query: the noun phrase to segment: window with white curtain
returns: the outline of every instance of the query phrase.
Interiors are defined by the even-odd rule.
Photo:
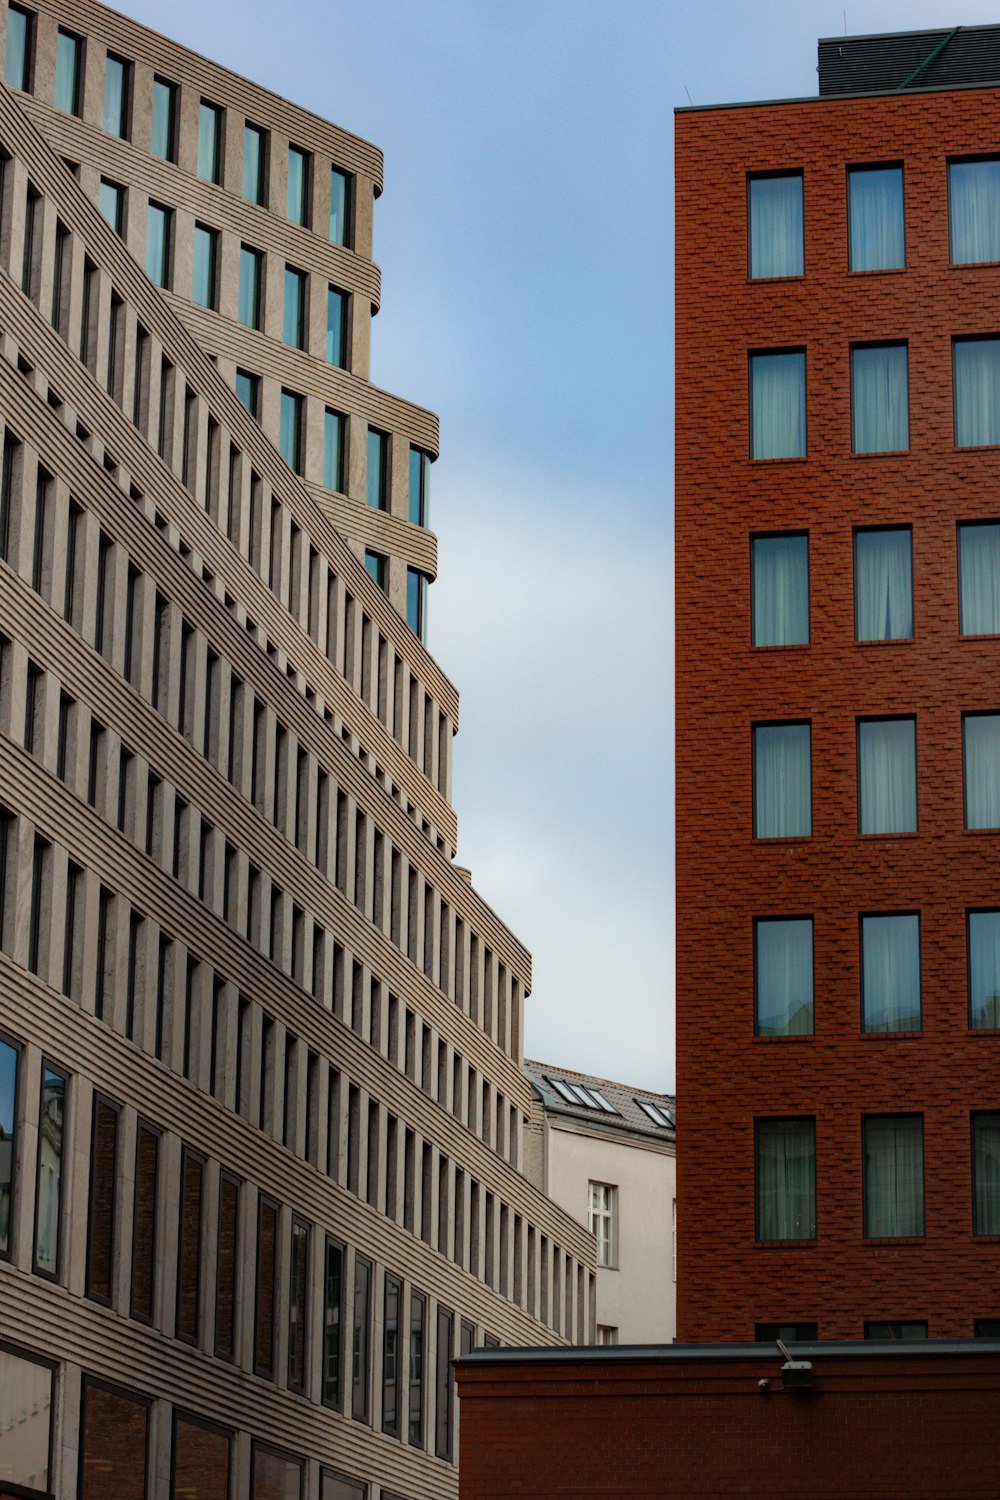
[[[963,741],[965,826],[969,829],[985,829],[1000,828],[1000,714],[969,714],[963,718]]]
[[[903,168],[898,166],[868,166],[849,169],[848,175],[849,221],[849,267],[851,271],[871,271],[905,267],[905,252]]]
[[[861,834],[884,834],[916,832],[917,826],[915,719],[910,717],[882,720],[860,720],[858,724],[857,745],[859,792],[859,830]]]
[[[958,525],[960,634],[965,635],[1000,635],[1000,522],[982,522]]]
[[[908,404],[908,353],[906,344],[895,344],[854,346],[851,352],[852,442],[854,452],[859,454],[904,451],[909,449]]]
[[[958,447],[1000,445],[1000,338],[982,337],[953,340],[953,385],[955,442]]]
[[[864,1032],[889,1032],[918,1031],[921,1027],[921,992],[919,915],[910,913],[866,915],[861,918],[862,976],[862,1006],[863,1028]]]
[[[923,1117],[918,1115],[872,1116],[863,1119],[863,1170],[864,1236],[869,1239],[922,1237],[924,1233],[923,1136]]]
[[[753,759],[753,836],[760,839],[808,837],[811,833],[811,736],[809,723],[755,724],[752,731]]]
[[[1000,1113],[976,1113],[972,1115],[974,1227],[975,1235],[1000,1235]]]
[[[753,279],[801,276],[804,270],[802,177],[800,173],[781,175],[755,176],[748,179],[749,227],[749,257],[750,275]]]
[[[951,162],[948,169],[950,256],[953,264],[987,263],[1000,261],[1000,158]]]
[[[755,1131],[756,1238],[765,1241],[813,1240],[816,1236],[815,1147],[815,1119],[801,1118],[756,1119]]]
[[[969,1016],[970,1029],[1000,1030],[1000,910],[969,911],[967,921]]]
[[[813,1007],[813,920],[810,916],[809,917],[760,918],[755,921],[755,1034],[761,1036],[811,1035],[814,1030]]]
[[[804,350],[752,353],[750,358],[751,434],[751,457],[755,459],[775,459],[806,456],[806,363]]]
[[[857,530],[854,535],[855,593],[855,634],[860,642],[911,638],[913,634],[911,531],[909,527]]]
[[[809,569],[808,536],[804,534],[779,534],[752,538],[752,644],[758,647],[798,645],[809,643]]]

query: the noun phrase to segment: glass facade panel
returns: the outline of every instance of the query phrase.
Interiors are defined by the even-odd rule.
[[[302,396],[282,389],[280,405],[279,450],[286,463],[297,473],[301,473],[301,458]]]
[[[886,834],[916,832],[917,825],[915,721],[911,718],[858,722],[859,830],[862,834]]]
[[[305,277],[303,273],[286,265],[284,275],[283,337],[285,343],[295,348],[302,348],[304,344]]]
[[[871,1321],[865,1323],[865,1340],[892,1341],[922,1339],[927,1338],[927,1324],[923,1321]]]
[[[260,323],[262,253],[241,244],[239,266],[238,321],[250,329],[259,329]]]
[[[83,45],[81,39],[60,29],[57,34],[54,97],[55,107],[67,113],[77,114],[79,109],[79,92],[80,70]]]
[[[306,225],[308,200],[308,154],[294,146],[289,146],[287,180],[287,217],[291,223]]]
[[[956,447],[1000,445],[1000,339],[981,339],[955,339],[953,345],[954,381],[955,437]]]
[[[453,1445],[453,1389],[451,1364],[453,1339],[454,1313],[439,1305],[437,1312],[437,1343],[436,1350],[437,1362],[435,1408],[435,1455],[451,1462]]]
[[[96,1095],[93,1104],[87,1266],[87,1295],[108,1304],[112,1301],[116,1223],[116,1197],[119,1111],[116,1105]]]
[[[328,285],[327,314],[326,359],[329,364],[343,368],[347,367],[347,294]]]
[[[367,461],[366,500],[369,507],[379,509],[387,509],[388,453],[388,435],[369,426],[367,444]]]
[[[345,420],[344,416],[327,408],[324,415],[324,472],[323,483],[327,488],[342,492],[344,487],[343,480],[343,465]]]
[[[372,1265],[362,1257],[356,1254],[355,1261],[354,1308],[353,1319],[352,1417],[363,1422],[370,1422],[370,1382]]]
[[[222,110],[212,104],[201,101],[199,108],[196,173],[202,179],[214,184],[219,182],[221,127]]]
[[[859,530],[854,535],[855,588],[855,631],[857,640],[885,640],[911,638],[913,633],[912,552],[910,528],[906,527],[881,530]]]
[[[863,1120],[864,1210],[864,1234],[866,1238],[922,1237],[924,1232],[923,1155],[923,1120],[921,1116],[894,1116],[890,1117],[869,1117]]]
[[[969,1024],[971,1029],[1000,1030],[1000,910],[969,912],[968,917],[968,956]]]
[[[950,247],[951,261],[955,264],[989,263],[1000,261],[1000,159],[949,163],[948,175]]]
[[[4,1345],[0,1345],[0,1492],[5,1482],[23,1486],[30,1492],[48,1492],[50,1487],[49,1476],[54,1375],[50,1368]]]
[[[808,537],[804,535],[755,536],[752,541],[752,625],[753,645],[760,647],[807,644],[809,640],[809,578]]]
[[[906,344],[858,346],[851,350],[851,375],[853,451],[858,454],[903,451],[909,449],[908,406],[908,352]]]
[[[255,1444],[253,1450],[253,1464],[251,1490],[251,1500],[301,1500],[303,1483],[303,1465],[300,1459]]]
[[[129,65],[123,60],[109,53],[106,60],[104,104],[103,113],[103,128],[108,133],[123,139],[127,136],[128,122]]]
[[[173,1454],[170,1500],[230,1500],[231,1435],[225,1431],[195,1418],[174,1413]]]
[[[848,172],[850,234],[849,265],[851,271],[869,271],[902,268],[905,264],[903,170],[900,166],[854,168]]]
[[[192,296],[194,302],[206,308],[214,309],[216,304],[216,288],[217,232],[196,223],[194,231],[194,250]]]
[[[889,1032],[918,1031],[921,1027],[921,991],[919,918],[917,914],[863,915],[861,923],[862,963],[863,1030],[867,1032]]]
[[[170,254],[170,229],[171,225],[170,210],[151,202],[148,207],[147,221],[146,272],[150,279],[156,286],[165,287],[169,286]]]
[[[795,276],[802,276],[804,268],[803,225],[803,187],[801,174],[751,178],[748,183],[750,234],[750,276],[755,279]]]
[[[149,1409],[145,1402],[123,1391],[113,1389],[84,1379],[80,1451],[81,1473],[80,1500],[146,1500]]]
[[[9,86],[23,90],[30,88],[31,56],[34,15],[12,5],[8,11],[6,46],[4,73],[4,82]]]
[[[42,1071],[38,1157],[36,1213],[35,1270],[54,1277],[58,1274],[61,1231],[62,1187],[62,1167],[67,1079],[65,1074],[46,1064]]]
[[[266,148],[266,133],[260,128],[250,124],[244,124],[244,150],[242,192],[244,199],[255,204],[264,204]]]
[[[176,87],[172,84],[154,77],[152,99],[151,142],[150,150],[154,156],[167,161],[174,161],[176,157],[176,131],[175,127],[176,105]]]
[[[965,803],[965,826],[970,829],[1000,827],[1000,715],[967,715],[963,722]]]
[[[261,1196],[258,1205],[257,1251],[255,1284],[256,1293],[254,1353],[254,1373],[273,1379],[275,1372],[275,1306],[276,1290],[278,1206],[271,1200]]]
[[[756,1237],[760,1240],[778,1241],[811,1240],[816,1236],[815,1140],[815,1120],[798,1118],[793,1119],[756,1120]]]
[[[7,1257],[11,1250],[11,1222],[16,1154],[17,1090],[19,1052],[16,1047],[0,1038],[0,1256]],[[4,1472],[0,1466],[0,1475]]]
[[[349,242],[349,177],[337,168],[332,168],[330,186],[330,219],[329,228],[330,240],[336,244],[347,246]]]
[[[300,1391],[304,1389],[306,1365],[306,1336],[308,1324],[308,1266],[309,1226],[303,1222],[293,1218],[292,1224],[289,1275],[288,1339],[288,1385],[290,1389]]]
[[[758,838],[792,838],[809,836],[811,832],[811,733],[809,724],[770,724],[753,726],[754,836]]]
[[[974,1227],[975,1235],[1000,1236],[1000,1113],[983,1113],[972,1115]]]
[[[760,1036],[808,1035],[813,1033],[813,923],[811,917],[758,919],[755,925],[755,1033]]]
[[[806,456],[806,380],[805,353],[800,351],[751,354],[751,457],[758,460]]]
[[[964,635],[1000,635],[1000,522],[986,522],[958,526],[960,632]]]
[[[200,1306],[202,1246],[204,1159],[185,1147],[182,1152],[179,1216],[179,1242],[177,1276],[176,1337],[197,1343],[200,1327]]]

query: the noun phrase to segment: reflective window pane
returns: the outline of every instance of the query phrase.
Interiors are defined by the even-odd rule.
[[[382,555],[366,549],[364,560],[365,568],[373,579],[380,587],[384,588],[386,580],[386,558]]]
[[[54,1377],[51,1368],[0,1344],[0,1490],[4,1481],[42,1492],[49,1491],[49,1463],[51,1444],[51,1425]]]
[[[150,202],[148,209],[147,222],[146,273],[156,286],[165,287],[169,285],[170,210]]]
[[[756,1237],[760,1240],[778,1241],[811,1240],[816,1236],[815,1169],[815,1122],[811,1119],[758,1119],[756,1123]]]
[[[323,483],[327,488],[338,491],[343,491],[343,460],[345,419],[343,415],[326,408],[324,416],[324,472]]]
[[[968,916],[968,955],[969,1025],[971,1029],[1000,1029],[1000,910],[971,912]]]
[[[8,11],[4,82],[12,87],[24,90],[30,88],[30,72],[33,14],[12,5]]]
[[[217,232],[202,225],[196,224],[194,231],[194,254],[192,296],[194,301],[205,308],[214,308],[216,299],[216,286]]]
[[[805,354],[801,351],[785,352],[755,354],[751,356],[751,456],[755,459],[775,459],[806,456],[806,417]]]
[[[861,918],[863,1030],[867,1032],[889,1032],[916,1031],[921,1028],[921,991],[919,917],[915,914],[867,915]]]
[[[226,1432],[195,1418],[175,1413],[172,1470],[170,1500],[230,1500],[231,1435]]]
[[[237,370],[236,375],[235,388],[238,398],[252,416],[259,421],[259,378],[245,371]]]
[[[1000,1236],[1000,1113],[972,1115],[974,1210],[974,1234],[979,1235]]]
[[[77,114],[79,107],[79,91],[80,69],[83,45],[81,39],[60,29],[57,34],[54,98],[55,107],[71,114]]]
[[[260,297],[262,257],[261,253],[243,244],[240,249],[238,303],[238,319],[241,324],[252,329],[258,329],[260,325]]]
[[[290,146],[288,153],[287,188],[287,217],[290,222],[304,226],[307,221],[308,177],[308,155],[296,146]]]
[[[908,404],[908,352],[905,344],[857,346],[851,352],[851,378],[853,451],[860,454],[902,451],[909,449]]]
[[[1000,827],[1000,715],[967,715],[963,722],[964,752],[965,826],[970,829]]]
[[[330,220],[329,229],[330,239],[333,243],[346,246],[348,242],[349,223],[348,222],[349,209],[348,176],[337,168],[332,168],[330,188]]]
[[[1000,635],[1000,523],[987,522],[958,526],[960,632],[964,635]]]
[[[59,1262],[62,1196],[61,1191],[65,1109],[67,1080],[65,1074],[45,1064],[42,1071],[42,1081],[38,1151],[36,1215],[35,1266],[37,1271],[53,1276],[57,1275]]]
[[[750,274],[753,279],[803,275],[804,265],[803,236],[803,195],[801,174],[751,178],[748,185],[750,230]]]
[[[408,491],[408,519],[412,525],[427,526],[428,488],[430,460],[428,455],[420,450],[411,446],[409,454]]]
[[[326,1255],[324,1275],[324,1296],[322,1400],[325,1405],[339,1409],[341,1404],[341,1377],[343,1334],[343,1287],[344,1251],[342,1246],[328,1239],[326,1246]]]
[[[427,580],[426,576],[414,568],[407,568],[406,618],[409,628],[422,642],[426,637],[426,614]]]
[[[123,139],[127,134],[128,76],[128,64],[123,60],[109,53],[106,60],[103,123],[104,130],[108,133]]]
[[[80,1450],[81,1470],[80,1500],[146,1500],[149,1409],[146,1403],[124,1391],[115,1390],[84,1379]]]
[[[301,1500],[303,1481],[303,1460],[255,1444],[253,1450],[253,1461],[251,1491],[251,1500]]]
[[[880,530],[863,530],[855,532],[854,545],[855,575],[855,633],[858,640],[885,640],[911,638],[913,633],[912,562],[911,531],[908,527]]]
[[[99,189],[99,208],[102,215],[115,232],[121,234],[123,229],[124,207],[124,189],[117,185],[102,178]]]
[[[151,151],[154,156],[167,161],[175,161],[175,139],[176,89],[174,85],[158,78],[154,78],[152,100],[151,139]]]
[[[811,917],[758,919],[755,925],[755,1033],[760,1036],[808,1035],[813,1033],[813,923]]]
[[[849,265],[852,271],[868,271],[899,268],[905,266],[903,171],[900,166],[851,169],[848,175],[850,235]]]
[[[366,1422],[370,1421],[370,1364],[372,1265],[362,1257],[355,1255],[355,1279],[353,1329],[352,1415],[355,1420]]]
[[[342,368],[346,367],[347,311],[347,294],[333,287],[328,287],[327,317],[326,359],[329,364]]]
[[[117,1106],[96,1095],[93,1103],[87,1263],[87,1295],[108,1304],[112,1301],[116,1220],[116,1198],[119,1112]]]
[[[387,505],[388,455],[388,439],[387,435],[373,428],[368,428],[366,498],[368,506],[378,509],[385,509]]]
[[[200,178],[214,184],[219,182],[221,126],[221,109],[202,100],[199,107],[196,173]]]
[[[864,1234],[867,1238],[922,1237],[924,1232],[923,1161],[923,1119],[919,1116],[897,1116],[893,1117],[870,1117],[863,1120]]]
[[[774,535],[754,538],[752,544],[753,645],[759,647],[807,644],[809,640],[809,582],[808,539],[807,535]]]
[[[949,220],[952,263],[960,264],[1000,262],[1000,159],[950,163],[948,170]]]
[[[955,442],[958,447],[1000,445],[1000,338],[981,339],[955,339],[953,345],[954,380]]]
[[[753,800],[754,836],[758,838],[788,838],[805,837],[811,835],[811,737],[809,724],[770,724],[753,726]]]
[[[295,348],[302,348],[304,344],[304,324],[305,278],[303,273],[286,265],[284,275],[283,338],[285,343]]]
[[[251,203],[264,204],[265,132],[260,128],[250,124],[244,124],[244,159],[242,192],[245,199]]]
[[[859,829],[862,834],[885,834],[915,832],[917,827],[915,723],[912,718],[858,722]]]
[[[16,1143],[15,1133],[16,1121],[18,1064],[19,1056],[18,1049],[0,1038],[0,1255],[7,1256],[11,1250],[11,1219],[13,1198]],[[0,1475],[4,1472],[0,1466]]]
[[[301,472],[301,439],[302,397],[294,393],[282,389],[280,405],[279,450],[286,463],[297,473]]]

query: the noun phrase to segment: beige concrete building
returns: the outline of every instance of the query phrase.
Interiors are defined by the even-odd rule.
[[[594,1328],[595,1250],[587,1229],[533,1186],[523,1168],[531,1089],[520,1065],[530,957],[454,863],[457,829],[449,791],[458,695],[421,641],[437,548],[426,523],[427,471],[438,450],[435,418],[367,382],[370,321],[380,295],[370,236],[382,160],[374,147],[88,0],[0,7],[0,267],[0,1497],[52,1495],[64,1500],[428,1500],[455,1494],[458,1441],[450,1357],[478,1343],[587,1343]]]
[[[527,1159],[528,1171],[540,1188],[595,1235],[597,1269],[596,1342],[609,1344],[670,1343],[676,1336],[676,1139],[674,1098],[530,1060],[523,1065],[533,1090]]]

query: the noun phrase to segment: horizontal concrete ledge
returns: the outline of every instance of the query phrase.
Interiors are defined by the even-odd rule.
[[[532,1364],[633,1363],[640,1361],[679,1363],[695,1361],[714,1361],[760,1359],[772,1363],[784,1358],[775,1343],[762,1343],[580,1346],[478,1349],[453,1361],[457,1367],[503,1364]],[[959,1339],[874,1340],[786,1342],[787,1348],[799,1357],[808,1359],[905,1357],[1000,1355],[1000,1339]]]

